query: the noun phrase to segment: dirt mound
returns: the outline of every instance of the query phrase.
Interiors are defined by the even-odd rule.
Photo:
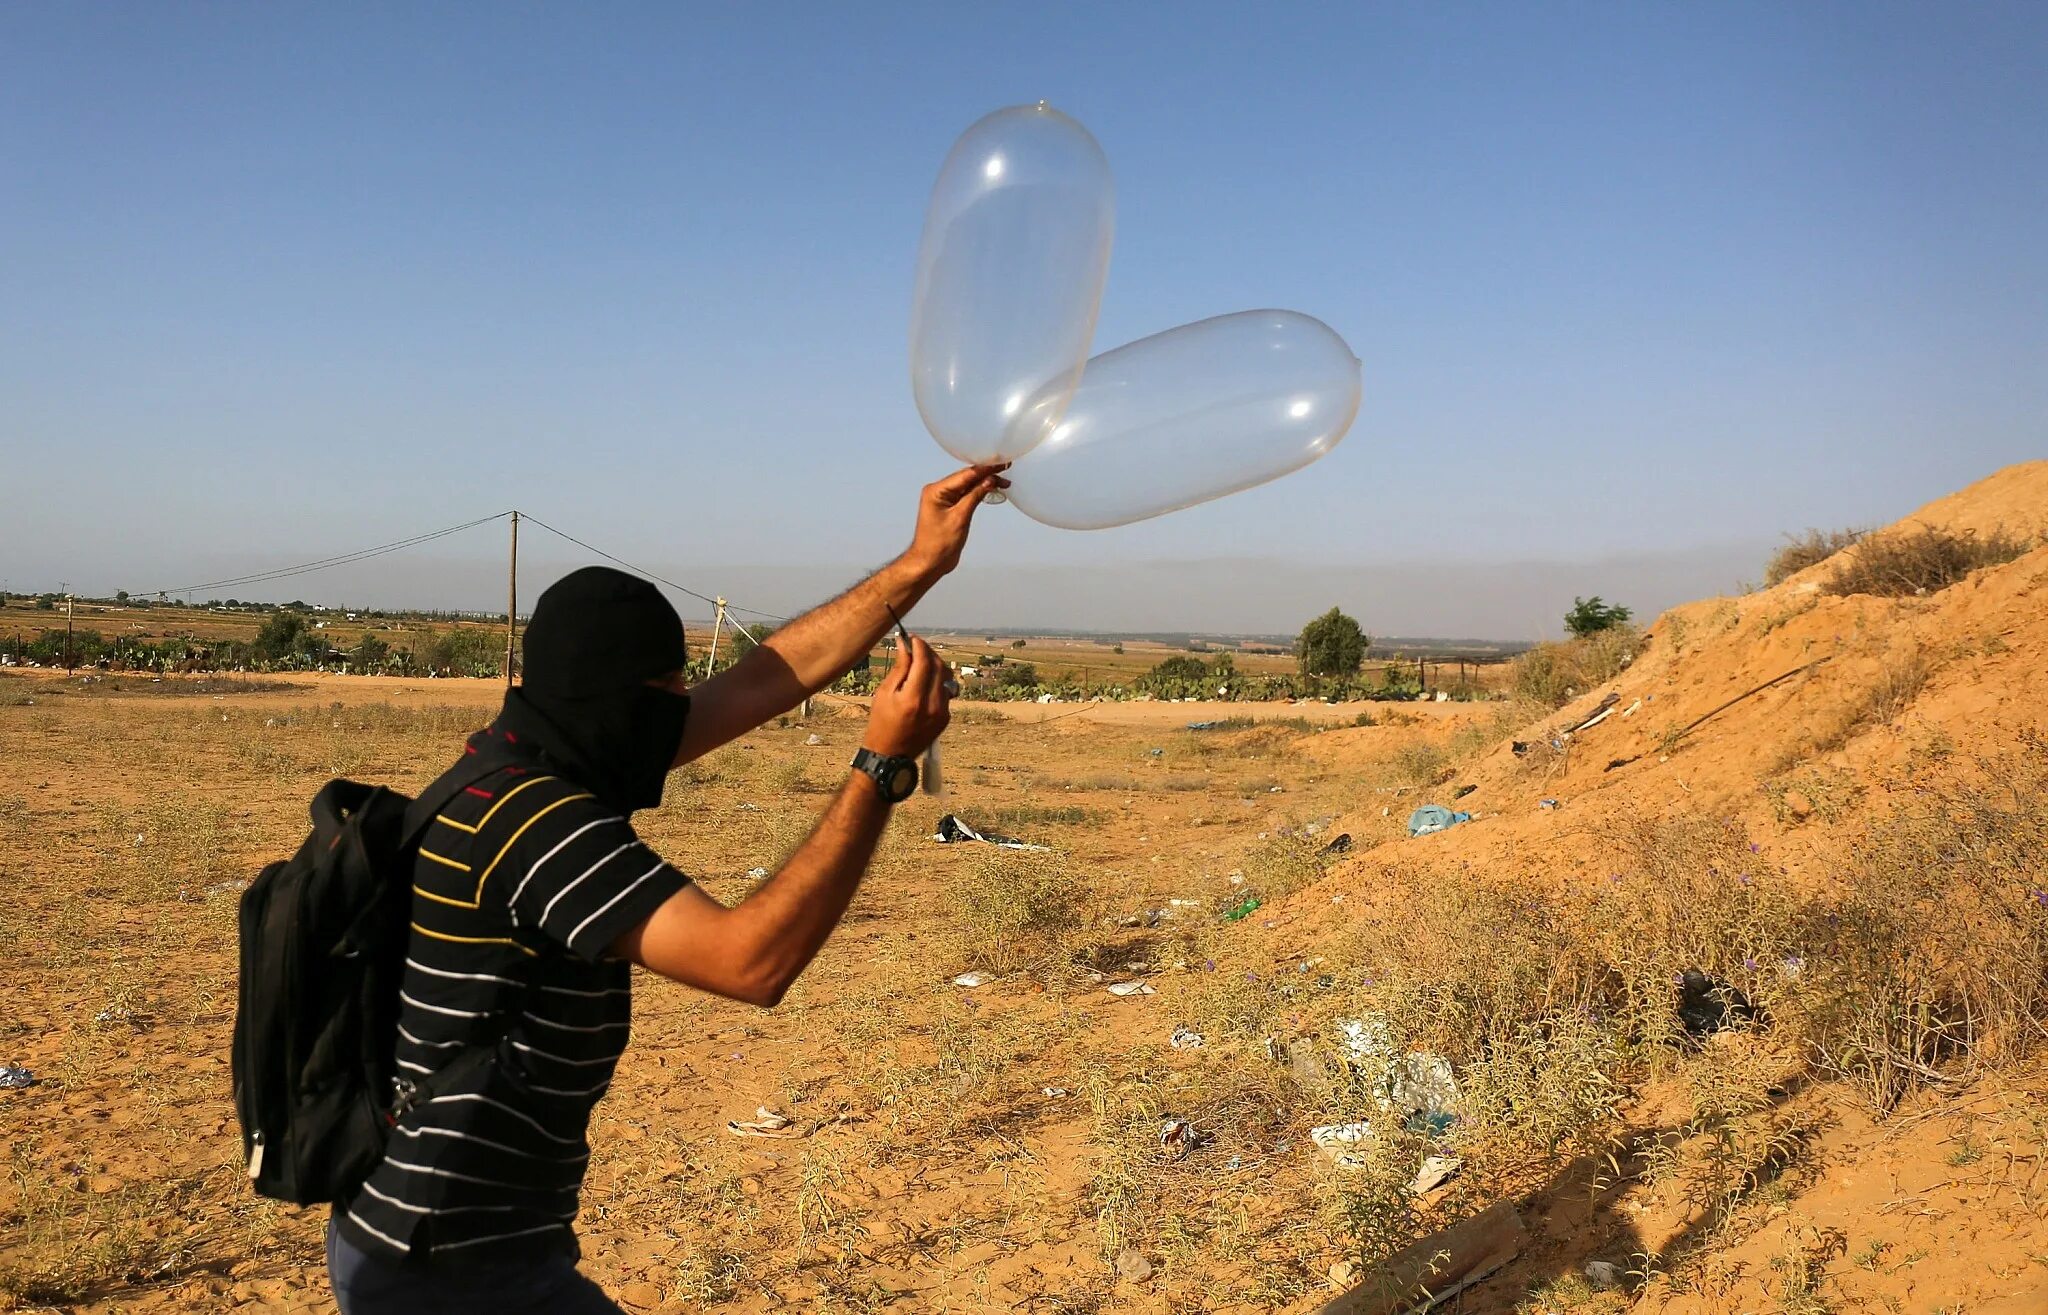
[[[1844,840],[1927,764],[1993,757],[2042,724],[2048,682],[2048,546],[2037,546],[2015,561],[1976,572],[1960,583],[1925,597],[1834,596],[1822,588],[1837,566],[1824,562],[1765,590],[1674,607],[1649,627],[1641,655],[1618,677],[1509,732],[1429,788],[1390,794],[1339,825],[1367,830],[1375,815],[1400,816],[1424,801],[1472,812],[1475,821],[1427,839],[1431,858],[1510,866],[1540,877],[1605,870],[1604,820],[1678,809],[1738,818],[1796,865],[1817,844]],[[2048,524],[2048,460],[2018,465],[1931,504],[1898,523],[1981,533]],[[1362,767],[1372,748],[1365,737],[1323,736],[1310,747],[1333,770]],[[1414,858],[1416,844],[1402,835],[1362,854],[1339,883],[1378,863]],[[1328,903],[1321,889],[1302,898],[1304,911]]]

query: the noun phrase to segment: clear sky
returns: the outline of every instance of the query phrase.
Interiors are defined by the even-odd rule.
[[[13,4],[0,9],[0,575],[10,587],[159,588],[357,548],[516,506],[681,581],[784,611],[889,555],[906,535],[914,487],[948,465],[917,421],[904,360],[911,268],[930,184],[953,136],[995,106],[1046,98],[1093,129],[1118,174],[1120,222],[1096,350],[1215,312],[1289,306],[1330,322],[1364,361],[1365,403],[1353,432],[1326,461],[1266,488],[1128,529],[1077,535],[990,513],[958,581],[926,605],[927,623],[1118,625],[1157,563],[1212,562],[1217,588],[1188,602],[1190,627],[1291,628],[1293,568],[1382,611],[1369,626],[1523,637],[1611,567],[1650,609],[1691,596],[1700,563],[1756,560],[1783,529],[1888,520],[2012,461],[2048,455],[2048,13],[2042,4],[1058,5]],[[280,586],[279,596],[502,607],[495,532]],[[1474,589],[1464,610],[1402,610],[1435,585],[1423,564],[1449,563],[1461,585],[1557,562],[1550,590]],[[577,559],[537,543],[530,580]]]

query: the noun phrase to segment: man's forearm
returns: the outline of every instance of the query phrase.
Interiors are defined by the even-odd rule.
[[[889,808],[872,780],[857,774],[848,779],[809,836],[775,874],[731,910],[739,940],[766,1005],[776,1003],[817,954],[843,916],[857,890],[888,820]]]
[[[762,645],[782,661],[803,691],[802,697],[818,692],[849,670],[860,657],[869,652],[891,625],[888,610],[904,615],[929,591],[937,577],[901,556],[835,598],[808,611],[770,635]]]

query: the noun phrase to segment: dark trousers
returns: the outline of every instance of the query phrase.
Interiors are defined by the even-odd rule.
[[[364,1252],[343,1237],[330,1220],[326,1236],[327,1258],[332,1288],[342,1315],[581,1315],[623,1315],[595,1283],[576,1270],[574,1258],[560,1252],[489,1265],[442,1266],[397,1262]]]

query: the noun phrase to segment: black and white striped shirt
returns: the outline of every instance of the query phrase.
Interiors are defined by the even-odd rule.
[[[455,797],[426,831],[415,873],[412,931],[401,996],[397,1061],[402,1074],[430,1074],[470,1044],[499,1038],[497,1062],[412,1110],[395,1128],[384,1157],[352,1200],[336,1205],[339,1225],[359,1247],[388,1256],[466,1258],[555,1246],[574,1251],[572,1222],[589,1155],[586,1133],[591,1111],[606,1089],[630,1030],[630,965],[606,955],[615,938],[643,921],[688,880],[639,841],[627,818],[569,780],[531,765],[505,767]],[[472,739],[468,752],[494,748],[487,730]]]

